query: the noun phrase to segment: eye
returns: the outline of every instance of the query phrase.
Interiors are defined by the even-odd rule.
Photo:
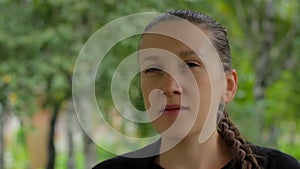
[[[186,65],[186,67],[192,68],[193,67],[198,67],[199,65],[199,64],[192,62],[187,62]]]
[[[145,68],[145,73],[150,73],[159,72],[162,70],[160,68],[156,67],[150,67],[146,69]]]
[[[197,62],[192,61],[188,61],[184,63],[186,64],[183,65],[183,68],[189,68],[200,67],[201,65]]]

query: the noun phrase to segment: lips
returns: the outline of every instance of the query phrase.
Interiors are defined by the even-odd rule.
[[[162,110],[162,113],[166,115],[178,115],[180,111],[182,111],[188,109],[187,107],[175,104],[170,104],[166,106],[165,109]]]

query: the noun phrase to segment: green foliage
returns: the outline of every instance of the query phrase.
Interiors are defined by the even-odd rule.
[[[85,159],[84,154],[82,151],[83,151],[81,146],[76,146],[75,149],[75,164],[76,168],[84,168]],[[66,153],[64,152],[58,152],[57,155],[56,160],[55,169],[63,169],[67,168],[67,164],[69,159]]]
[[[7,151],[8,153],[6,157],[8,157],[6,161],[5,160],[8,169],[24,169],[28,168],[29,164],[28,158],[28,154],[26,150],[25,141],[24,131],[23,128],[20,128],[16,133],[13,138],[11,143],[8,144]]]
[[[100,159],[99,157],[99,161],[102,161],[115,156],[115,155],[105,150],[100,147],[97,149],[97,153],[98,152]]]

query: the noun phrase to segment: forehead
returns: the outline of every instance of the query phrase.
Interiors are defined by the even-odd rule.
[[[140,44],[140,49],[147,49],[149,48],[162,49],[174,52],[174,53],[181,52],[179,51],[190,49],[187,44],[175,38],[160,34],[154,34],[150,33],[152,34],[144,34],[144,35]]]
[[[160,23],[154,25],[151,29],[144,33],[143,37],[140,43],[140,49],[153,48],[157,48],[169,50],[173,51],[174,50],[189,49],[194,50],[198,50],[202,46],[209,41],[209,33],[206,29],[202,29],[200,25],[196,26],[196,25],[189,22],[179,21],[169,21]]]

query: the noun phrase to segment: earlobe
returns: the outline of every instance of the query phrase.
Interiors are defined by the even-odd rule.
[[[238,78],[237,73],[235,69],[231,69],[233,70],[228,71],[225,73],[226,77],[226,85],[225,98],[225,102],[227,103],[233,100],[235,96],[238,84]]]

